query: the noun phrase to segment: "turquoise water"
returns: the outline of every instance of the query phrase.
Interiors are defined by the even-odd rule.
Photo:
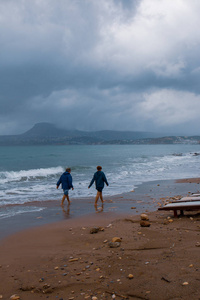
[[[102,165],[104,171],[107,177],[110,186],[104,188],[104,195],[114,195],[130,191],[136,188],[143,182],[159,180],[194,177],[199,177],[200,171],[200,156],[193,154],[200,152],[200,145],[176,145],[103,145],[61,146],[37,146],[15,147],[0,147],[0,209],[1,207],[0,218],[7,217],[11,212],[10,208],[5,211],[5,207],[9,207],[9,205],[14,205],[40,201],[44,203],[49,200],[55,200],[60,199],[62,195],[62,191],[56,189],[56,183],[59,177],[67,166],[72,168],[74,191],[70,191],[70,195],[71,199],[88,197],[96,195],[94,186],[88,190],[88,185],[95,171],[97,165]],[[31,209],[38,209],[36,206]]]

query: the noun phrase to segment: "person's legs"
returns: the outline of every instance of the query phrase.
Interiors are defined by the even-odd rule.
[[[97,205],[98,200],[100,196],[100,192],[98,190],[95,198],[95,205]]]
[[[62,198],[61,207],[63,205],[66,197],[65,193]]]
[[[104,201],[103,198],[102,192],[99,192],[99,196],[102,202],[102,205]]]
[[[69,196],[67,194],[66,197],[68,201],[68,205],[72,202],[69,200]]]
[[[61,205],[63,205],[66,198],[67,198],[68,204],[70,204],[71,203],[69,199],[68,192],[68,190],[64,190],[64,194],[62,200]]]

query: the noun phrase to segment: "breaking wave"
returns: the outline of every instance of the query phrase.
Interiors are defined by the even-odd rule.
[[[10,182],[19,182],[24,181],[39,180],[51,177],[54,176],[52,177],[58,176],[58,174],[62,173],[64,169],[60,166],[56,167],[48,168],[43,168],[26,170],[14,171],[10,171],[0,172],[0,184],[4,184]]]

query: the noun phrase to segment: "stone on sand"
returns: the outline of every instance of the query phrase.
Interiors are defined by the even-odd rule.
[[[19,300],[20,298],[20,296],[15,294],[11,296],[10,299],[13,300]]]
[[[143,214],[140,215],[141,219],[141,220],[145,220],[148,221],[149,219],[148,215],[143,213]]]
[[[100,228],[95,227],[90,229],[90,234],[98,233],[99,229]]]
[[[122,241],[120,237],[113,237],[112,240],[113,243],[117,242],[121,242]]]
[[[120,247],[121,243],[119,242],[109,242],[108,245],[110,248],[115,248]]]
[[[143,227],[150,227],[150,222],[148,221],[141,220],[140,222],[140,226]]]

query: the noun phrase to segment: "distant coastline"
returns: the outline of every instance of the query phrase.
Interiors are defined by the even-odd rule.
[[[167,144],[200,144],[200,136],[163,136],[157,133],[137,131],[116,131],[112,130],[92,131],[88,131],[70,130],[57,128],[55,125],[48,123],[38,123],[33,126],[33,128],[22,134],[14,135],[0,135],[0,146],[41,145],[110,145],[114,144],[119,145],[132,145]]]

